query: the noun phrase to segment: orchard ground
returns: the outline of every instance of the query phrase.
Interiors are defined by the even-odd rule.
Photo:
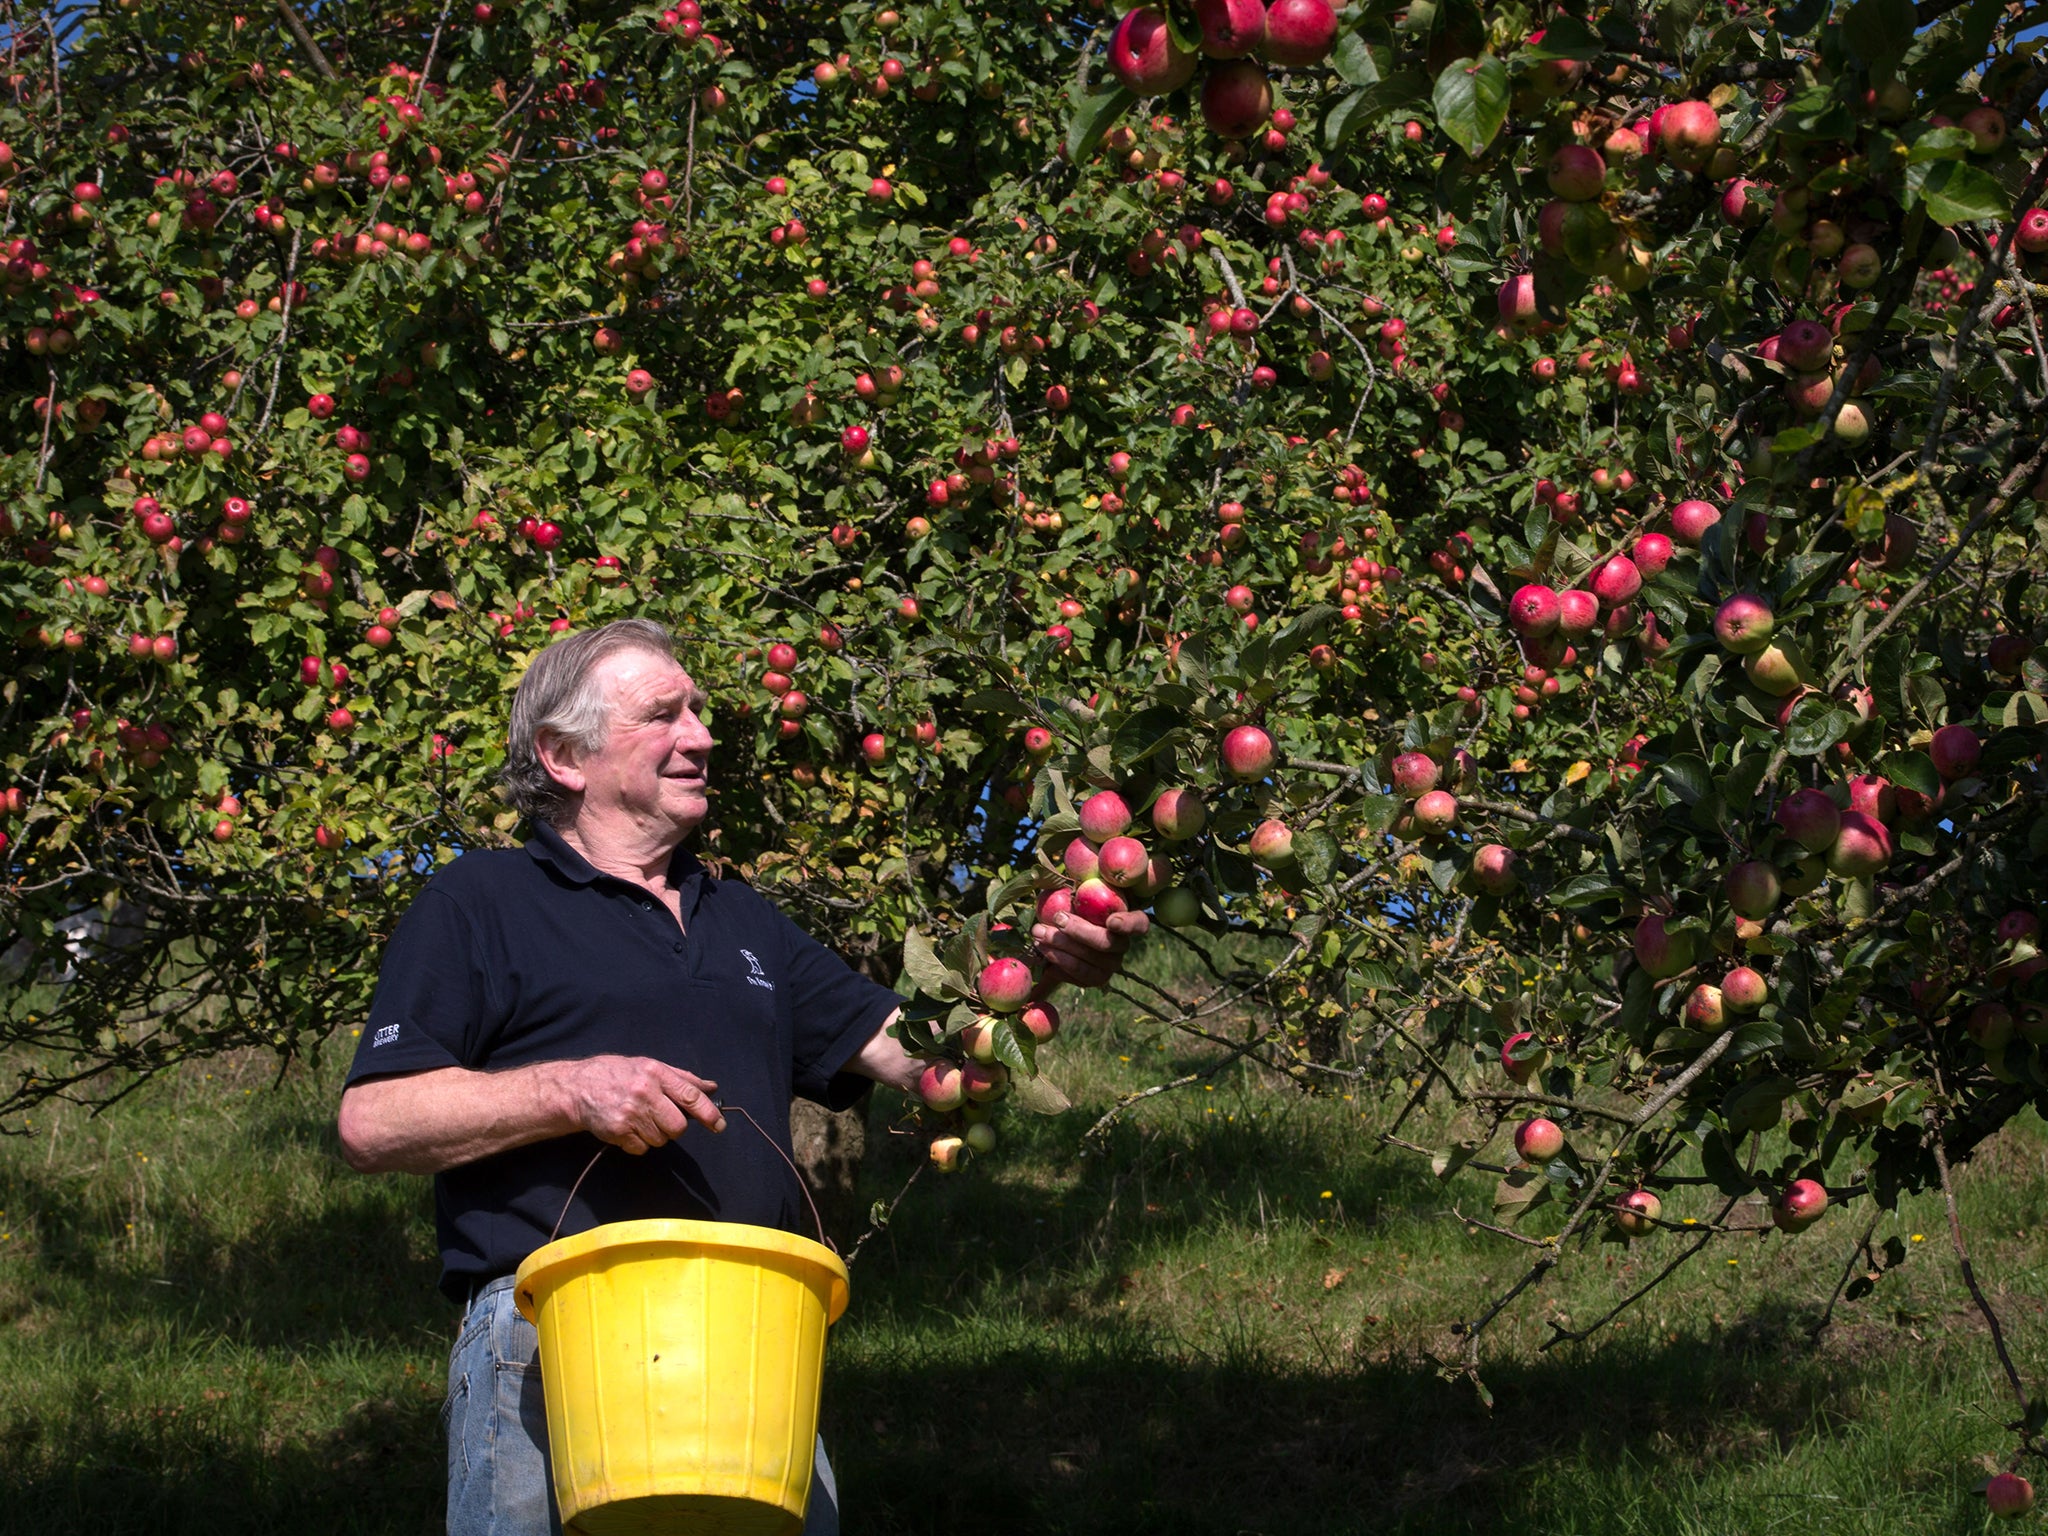
[[[950,1179],[926,1172],[854,1264],[854,1305],[830,1348],[826,1420],[852,1532],[1423,1533],[1513,1529],[1581,1533],[1959,1533],[1987,1527],[1981,1487],[2008,1403],[1984,1328],[1959,1287],[1938,1197],[1908,1198],[1872,1239],[1900,1238],[1908,1260],[1808,1342],[1870,1208],[1836,1209],[1811,1233],[1719,1242],[1592,1345],[1540,1351],[1554,1315],[1584,1323],[1676,1251],[1674,1234],[1589,1250],[1511,1312],[1485,1362],[1494,1411],[1433,1365],[1460,1306],[1505,1287],[1524,1254],[1444,1216],[1445,1194],[1416,1157],[1373,1151],[1390,1111],[1377,1093],[1307,1095],[1238,1067],[1139,1107],[1088,1157],[1082,1135],[1117,1096],[1215,1060],[1113,999],[1073,1010],[1049,1067],[1077,1106],[1056,1119],[1005,1118],[1006,1148]],[[437,1532],[444,1471],[439,1411],[452,1314],[437,1296],[426,1182],[353,1176],[336,1156],[331,1121],[346,1048],[278,1083],[270,1058],[215,1060],[164,1079],[101,1117],[50,1110],[0,1150],[0,1532]],[[2030,1110],[1978,1153],[1959,1178],[1976,1263],[2024,1368],[2048,1347],[2048,1130]],[[922,1137],[885,1135],[895,1104],[876,1103],[865,1196],[888,1200],[925,1156]],[[1491,1179],[1466,1175],[1449,1195],[1482,1215]],[[1142,968],[1172,989],[1172,949],[1151,946]],[[1678,1188],[1665,1214],[1706,1213],[1705,1193]],[[1410,1122],[1403,1135],[1447,1140],[1445,1124]]]

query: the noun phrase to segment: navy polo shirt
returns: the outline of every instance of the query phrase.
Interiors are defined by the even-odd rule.
[[[468,852],[434,875],[407,910],[389,942],[348,1082],[455,1066],[484,1070],[605,1054],[648,1056],[716,1082],[728,1129],[717,1135],[693,1122],[679,1139],[637,1157],[614,1147],[601,1158],[567,1205],[571,1187],[603,1143],[584,1131],[509,1150],[436,1175],[435,1201],[444,1293],[462,1301],[475,1283],[510,1273],[559,1226],[564,1237],[602,1223],[664,1216],[734,1221],[816,1236],[796,1175],[733,1107],[745,1107],[788,1155],[790,1100],[797,1094],[836,1109],[852,1104],[869,1083],[842,1070],[901,1002],[896,994],[861,976],[744,883],[713,878],[687,848],[674,851],[668,877],[680,893],[684,926],[641,885],[599,872],[542,823],[523,849]]]

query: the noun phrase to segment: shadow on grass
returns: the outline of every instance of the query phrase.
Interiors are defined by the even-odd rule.
[[[102,1404],[71,1404],[61,1424],[12,1423],[0,1439],[0,1532],[7,1536],[51,1536],[89,1532],[96,1536],[172,1536],[286,1532],[301,1536],[425,1536],[444,1530],[445,1485],[437,1393],[406,1400],[385,1399],[358,1405],[335,1432],[308,1442],[265,1433],[260,1425],[226,1422],[237,1410],[224,1404],[219,1417],[163,1408],[109,1414]]]
[[[452,1336],[452,1313],[435,1289],[440,1265],[424,1240],[420,1190],[409,1181],[345,1181],[326,1191],[314,1211],[277,1210],[242,1235],[228,1237],[205,1212],[183,1201],[152,1212],[153,1239],[163,1255],[159,1264],[141,1265],[109,1238],[122,1229],[124,1192],[17,1167],[0,1172],[0,1207],[33,1232],[31,1284],[62,1300],[68,1329],[118,1332],[136,1322],[158,1321],[255,1346],[300,1350],[418,1340],[421,1333]]]
[[[1496,1364],[1485,1373],[1497,1403],[1489,1417],[1468,1388],[1444,1382],[1427,1362],[1390,1360],[1338,1371],[1292,1371],[1259,1361],[1174,1356],[1171,1346],[1115,1330],[943,1364],[842,1359],[828,1366],[826,1426],[851,1530],[946,1536],[963,1529],[1044,1536],[1411,1536],[1516,1530],[1551,1533],[1743,1533],[1763,1528],[1755,1496],[1711,1475],[1741,1462],[1776,1463],[1793,1443],[1840,1428],[1840,1404],[1856,1398],[1862,1367],[1787,1346],[1763,1351],[1731,1341],[1697,1341],[1644,1350],[1616,1346],[1588,1359]],[[1811,1531],[1909,1530],[1942,1536],[1982,1530],[1984,1509],[1959,1465],[1920,1482],[1908,1504],[1912,1519],[1867,1524],[1823,1483],[1772,1509],[1772,1524],[1812,1498],[1796,1528]]]

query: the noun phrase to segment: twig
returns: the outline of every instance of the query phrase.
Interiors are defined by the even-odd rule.
[[[51,450],[52,427],[59,408],[57,396],[57,377],[54,363],[48,366],[48,388],[43,415],[43,429],[34,490],[40,495],[44,487]]]
[[[277,7],[283,20],[298,44],[306,53],[315,70],[325,79],[331,82],[337,81],[339,76],[323,51],[308,30],[303,20],[289,0],[276,0]]]
[[[281,373],[287,349],[295,288],[295,279],[303,231],[295,227],[283,287],[281,314],[282,321],[268,394],[255,434],[259,440],[266,431],[271,418],[281,379]]]
[[[2026,1389],[2009,1353],[2000,1321],[1980,1287],[1966,1246],[1941,1129],[1940,1111],[1931,1103],[1923,1110],[1923,1119],[1940,1179],[1953,1248],[1957,1257],[1960,1273],[1980,1313],[1986,1320],[1996,1354],[2018,1404],[2023,1424],[2030,1407]],[[2036,1438],[2023,1432],[2023,1440],[2031,1444]],[[1937,1067],[1936,1081],[1939,1088],[1941,1079]]]

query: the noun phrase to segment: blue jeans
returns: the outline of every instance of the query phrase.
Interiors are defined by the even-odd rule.
[[[535,1327],[517,1312],[510,1275],[489,1284],[470,1304],[450,1360],[447,1398],[443,1413],[448,1439],[447,1536],[564,1536],[551,1479]],[[839,1523],[835,1480],[819,1437],[804,1536],[839,1536]]]

